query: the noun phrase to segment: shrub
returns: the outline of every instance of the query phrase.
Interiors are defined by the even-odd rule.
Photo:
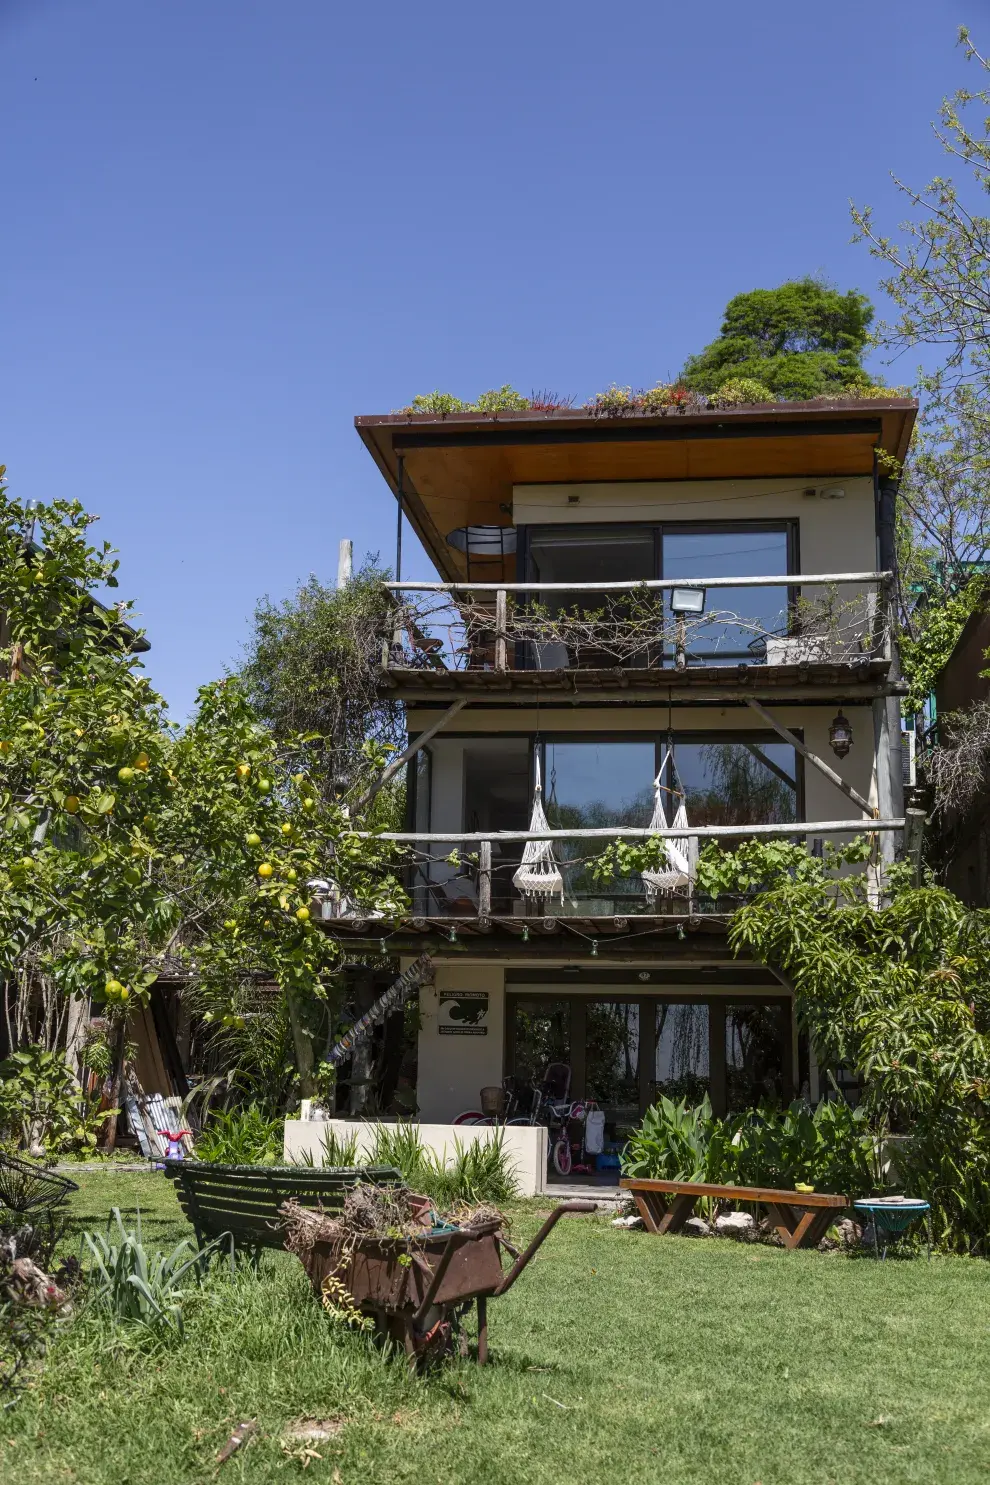
[[[797,1182],[852,1196],[862,1196],[876,1187],[875,1141],[863,1109],[852,1109],[844,1100],[821,1102],[813,1112],[805,1102],[795,1101],[783,1112],[769,1105],[722,1120],[713,1116],[708,1098],[696,1107],[662,1098],[647,1113],[623,1151],[622,1170],[627,1176],[793,1189]]]
[[[707,407],[707,399],[699,396],[679,383],[668,384],[658,383],[657,385],[642,392],[637,399],[644,412],[653,413],[662,412],[672,408],[683,408],[691,406]]]
[[[518,392],[508,384],[504,384],[500,389],[493,389],[482,393],[470,409],[480,412],[494,412],[506,410],[525,410],[530,408],[530,400]]]
[[[618,416],[635,411],[639,404],[630,387],[620,387],[613,383],[606,391],[596,394],[585,406],[586,410],[597,416]]]
[[[444,416],[454,413],[467,410],[467,404],[452,394],[442,392],[436,390],[427,394],[420,394],[414,397],[408,410],[414,413]]]
[[[281,1157],[283,1146],[283,1118],[270,1116],[256,1103],[243,1108],[211,1112],[205,1125],[195,1142],[195,1154],[200,1160],[224,1164],[269,1164],[277,1162]]]
[[[772,390],[756,379],[744,377],[726,379],[719,387],[711,400],[713,406],[726,407],[770,403],[780,400]]]
[[[516,1195],[518,1189],[511,1160],[505,1148],[502,1130],[493,1131],[491,1140],[463,1143],[455,1136],[453,1160],[449,1161],[424,1147],[417,1125],[406,1120],[393,1124],[377,1124],[370,1160],[372,1165],[392,1165],[400,1170],[406,1183],[416,1191],[428,1196],[439,1206],[450,1207],[463,1203],[504,1202]]]
[[[189,1279],[201,1273],[210,1254],[221,1246],[219,1238],[202,1250],[196,1250],[190,1240],[184,1239],[169,1254],[148,1251],[142,1241],[139,1213],[135,1230],[125,1230],[118,1207],[113,1208],[107,1236],[84,1233],[83,1240],[94,1263],[87,1274],[90,1287],[90,1302],[93,1309],[108,1316],[114,1324],[129,1326],[148,1337],[159,1339],[180,1339],[184,1330],[184,1288]],[[229,1260],[234,1263],[232,1245]]]
[[[76,1149],[91,1149],[95,1147],[99,1130],[110,1112],[89,1101],[61,1055],[36,1044],[14,1052],[0,1064],[0,1135],[16,1141],[29,1150],[57,1154]]]

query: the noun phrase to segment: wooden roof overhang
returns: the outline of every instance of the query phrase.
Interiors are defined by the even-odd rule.
[[[878,449],[903,462],[918,408],[914,398],[894,398],[776,403],[742,408],[597,417],[582,409],[541,412],[460,413],[444,417],[403,413],[355,418],[355,427],[393,492],[397,494],[401,458],[404,511],[445,582],[467,577],[465,558],[445,541],[449,531],[469,525],[509,526],[513,488],[517,484],[780,478],[829,479],[873,474]],[[500,575],[486,563],[486,575],[512,579],[515,559],[509,559]]]
[[[905,682],[890,678],[891,660],[867,657],[852,663],[746,664],[689,667],[681,672],[671,668],[628,668],[491,671],[480,669],[453,670],[394,668],[381,672],[379,693],[413,705],[448,704],[459,699],[491,705],[544,703],[650,703],[728,704],[738,690],[741,704],[748,697],[782,700],[863,701],[907,691]]]

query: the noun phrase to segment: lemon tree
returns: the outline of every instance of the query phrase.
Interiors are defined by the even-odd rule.
[[[117,561],[110,547],[90,542],[91,519],[78,501],[57,501],[28,510],[0,483],[0,964],[5,1014],[14,1045],[62,1049],[93,1007],[121,1027],[167,963],[184,959],[197,980],[211,990],[211,1016],[237,1025],[239,988],[259,975],[277,982],[287,999],[303,1093],[309,1091],[313,1057],[306,1031],[308,1005],[326,995],[337,952],[312,921],[308,883],[335,861],[335,876],[349,896],[383,912],[397,906],[402,896],[383,843],[358,838],[344,806],[322,795],[298,764],[305,743],[278,744],[258,721],[237,682],[228,679],[203,688],[195,716],[185,729],[175,728],[141,666],[141,636],[131,625],[129,604],[104,605],[96,597],[116,585]]]

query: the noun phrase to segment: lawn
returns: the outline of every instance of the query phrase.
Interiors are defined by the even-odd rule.
[[[612,1485],[615,1480],[793,1485],[900,1485],[904,1482],[985,1482],[990,1471],[990,1379],[985,1358],[990,1266],[948,1257],[887,1262],[616,1231],[601,1217],[563,1221],[512,1293],[489,1306],[493,1364],[485,1371],[463,1362],[417,1381],[400,1361],[383,1360],[363,1336],[340,1332],[320,1311],[294,1258],[271,1255],[260,1272],[211,1280],[190,1307],[185,1342],[159,1350],[114,1349],[109,1331],[86,1316],[64,1330],[39,1381],[0,1426],[0,1481],[97,1485],[182,1485],[216,1479],[215,1453],[238,1420],[258,1419],[259,1434],[218,1472],[223,1483],[292,1479],[382,1485],[486,1481],[486,1485]],[[152,1174],[82,1174],[74,1211],[80,1224],[102,1224],[111,1205],[141,1209],[147,1237],[163,1244],[187,1233],[169,1184]],[[285,1431],[304,1417],[333,1420],[334,1434],[309,1456]],[[528,1202],[515,1209],[516,1233],[527,1238],[539,1222],[540,1205]]]

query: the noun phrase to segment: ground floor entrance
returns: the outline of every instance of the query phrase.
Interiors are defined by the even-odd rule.
[[[695,1103],[707,1095],[716,1114],[752,1106],[765,1099],[786,1103],[795,1093],[795,1073],[790,1000],[782,997],[689,996],[685,994],[562,993],[506,991],[505,1073],[525,1082],[539,1081],[549,1063],[569,1065],[573,1098],[595,1100],[611,1125],[633,1124],[660,1095]]]
[[[764,1100],[787,1104],[808,1080],[807,1055],[799,1050],[791,995],[764,969],[751,965],[675,966],[660,960],[624,968],[586,964],[499,965],[450,959],[437,961],[435,983],[421,991],[418,1010],[416,1100],[419,1118],[444,1123],[480,1106],[481,1092],[509,1077],[526,1086],[542,1082],[549,1064],[566,1064],[570,1071],[570,1098],[595,1101],[616,1133],[636,1125],[645,1111],[661,1095],[696,1103],[707,1095],[717,1115],[754,1106]]]

